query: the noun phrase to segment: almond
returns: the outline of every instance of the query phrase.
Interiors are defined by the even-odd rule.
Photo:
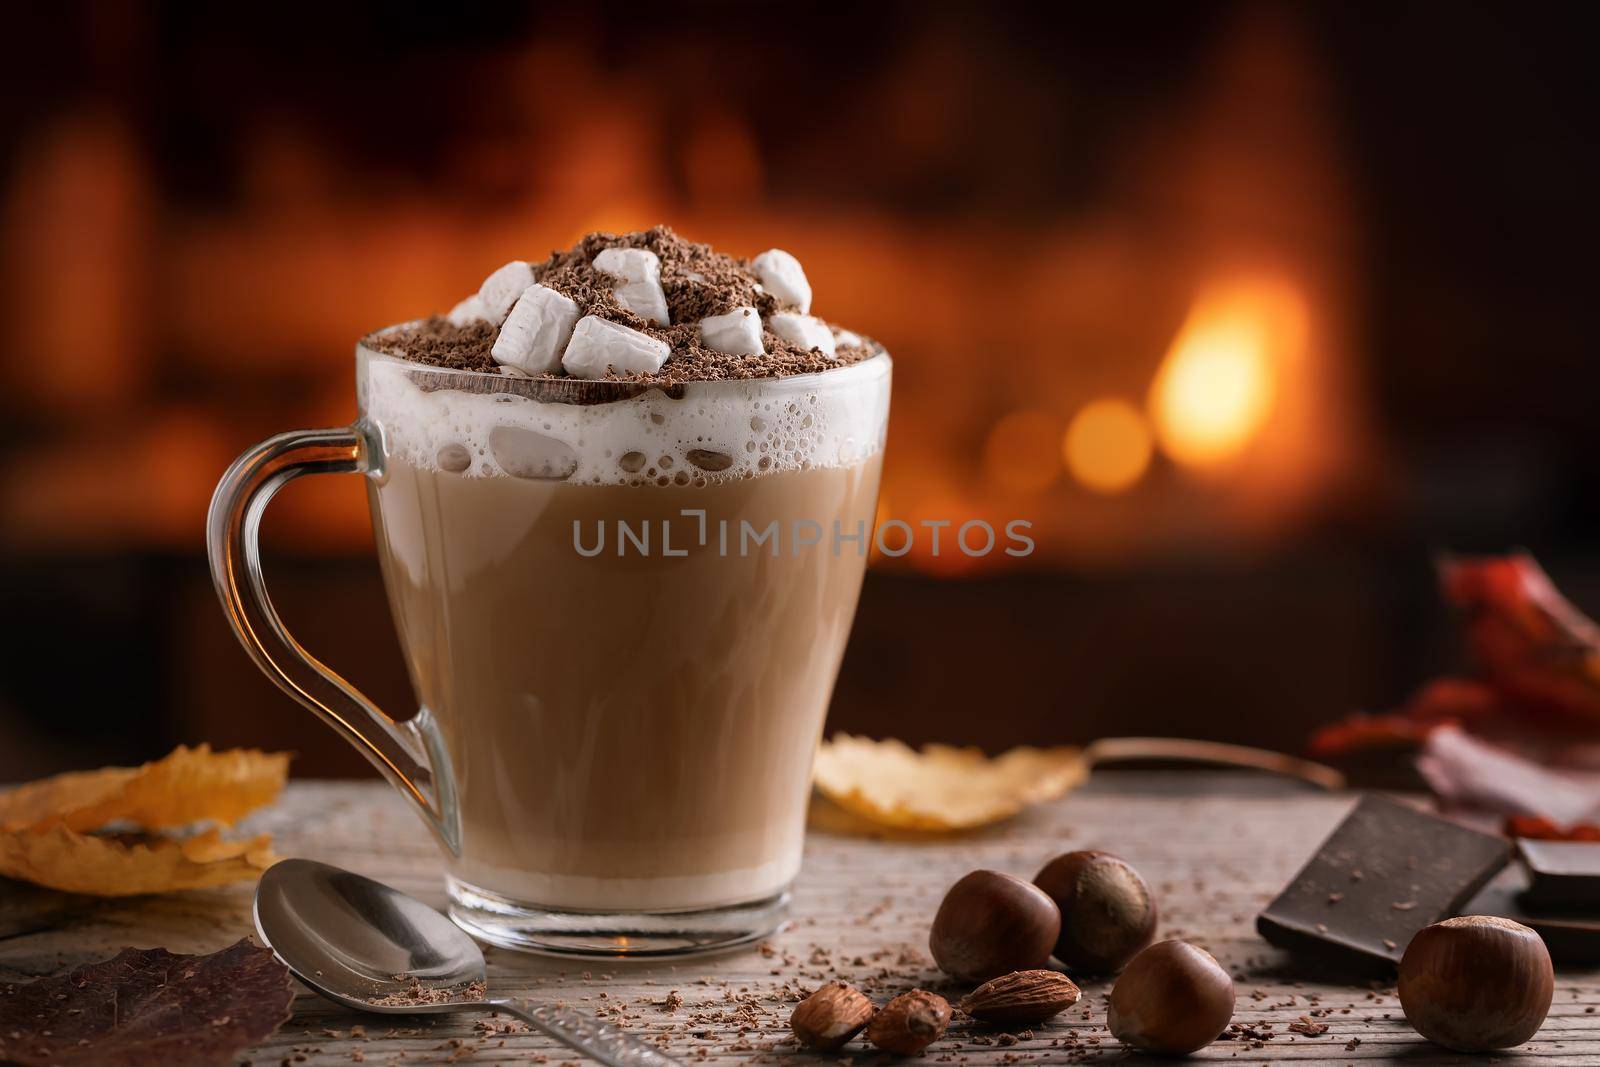
[[[822,986],[796,1006],[791,1015],[790,1026],[799,1041],[805,1046],[822,1051],[836,1051],[862,1030],[873,1017],[873,1006],[866,996],[849,985],[835,981]]]
[[[867,1032],[867,1039],[880,1050],[903,1055],[913,1055],[920,1052],[944,1033],[950,1020],[951,1007],[943,997],[918,989],[898,996],[882,1008],[872,1020]]]
[[[987,1023],[999,1025],[1028,1025],[1042,1022],[1058,1014],[1078,1001],[1081,994],[1079,987],[1063,974],[1048,970],[1025,970],[1003,975],[981,985],[959,1003],[958,1007],[969,1015]]]

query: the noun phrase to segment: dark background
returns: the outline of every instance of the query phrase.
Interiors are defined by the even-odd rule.
[[[830,720],[834,728],[999,747],[1133,733],[1182,734],[1297,749],[1314,726],[1355,709],[1392,707],[1426,676],[1462,662],[1430,572],[1437,552],[1531,549],[1578,604],[1600,612],[1600,386],[1594,332],[1597,146],[1588,36],[1565,7],[1518,4],[1209,4],[604,6],[477,5],[471,11],[34,4],[10,13],[1,105],[0,595],[10,624],[0,650],[0,780],[157,756],[180,740],[296,748],[300,774],[367,773],[356,756],[255,672],[227,630],[208,583],[200,535],[206,497],[231,456],[272,431],[351,418],[350,342],[374,326],[449,306],[506,258],[537,258],[588,229],[669,224],[742,255],[778,243],[806,262],[821,313],[880,337],[898,360],[884,505],[891,515],[1031,516],[1042,533],[1036,558],[952,569],[932,559],[880,560],[870,574]],[[1131,489],[1095,494],[1060,468],[1055,442],[1088,399],[1123,396],[1136,406],[1207,285],[1244,274],[1246,295],[1291,287],[1311,338],[1279,367],[1279,402],[1253,439],[1215,469],[1193,470],[1160,448]],[[287,491],[267,522],[274,596],[302,641],[400,714],[411,700],[387,618],[358,484],[328,480]],[[1014,410],[1033,411],[1035,432],[1000,432]]]

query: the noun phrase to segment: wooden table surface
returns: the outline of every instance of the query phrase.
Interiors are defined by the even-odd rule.
[[[792,1003],[826,979],[854,982],[877,1001],[918,985],[958,998],[963,989],[946,983],[926,955],[927,926],[947,885],[971,868],[990,867],[1028,877],[1051,855],[1074,848],[1103,847],[1134,862],[1157,891],[1163,911],[1162,936],[1184,937],[1208,947],[1239,979],[1236,1017],[1256,1035],[1215,1043],[1196,1058],[1267,1062],[1481,1062],[1490,1058],[1456,1056],[1423,1042],[1405,1024],[1391,985],[1313,975],[1255,936],[1253,919],[1346,811],[1353,797],[1310,792],[1234,775],[1098,772],[1089,787],[985,833],[928,842],[886,841],[811,834],[790,927],[761,947],[675,964],[573,963],[495,950],[488,953],[491,986],[498,992],[565,1000],[611,1017],[687,1062],[823,1062],[865,1058],[889,1062],[858,1039],[841,1054],[821,1057],[798,1051],[786,1026]],[[88,905],[8,884],[0,889],[0,979],[13,981],[54,974],[132,945],[198,953],[218,949],[251,932],[250,885]],[[360,1016],[300,990],[293,1018],[270,1042],[246,1055],[255,1064],[565,1063],[574,1059],[564,1048],[501,1018]],[[382,784],[298,782],[249,826],[274,831],[279,854],[321,859],[373,876],[442,907],[441,862],[427,833]],[[1129,1056],[1104,1028],[1105,982],[1088,982],[1079,1005],[1028,1034],[1006,1034],[959,1022],[925,1054],[931,1061],[995,1064],[1113,1061]],[[1552,1013],[1535,1041],[1497,1059],[1600,1065],[1600,972],[1560,970]],[[1315,1038],[1291,1032],[1289,1025],[1307,1015],[1329,1029]]]

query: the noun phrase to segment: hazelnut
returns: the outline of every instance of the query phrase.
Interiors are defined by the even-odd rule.
[[[1455,1051],[1480,1052],[1517,1046],[1532,1038],[1544,1020],[1552,1003],[1554,980],[1551,959],[1542,939],[1530,928],[1505,918],[1477,915],[1449,919],[1421,930],[1410,940],[1400,964],[1398,993],[1407,1020],[1422,1037]]]
[[[867,1039],[880,1050],[901,1055],[915,1055],[944,1034],[950,1019],[952,1009],[944,997],[919,989],[895,997],[874,1016],[867,1029]]]
[[[847,984],[835,981],[823,985],[797,1005],[791,1015],[790,1026],[796,1037],[804,1046],[821,1051],[833,1051],[840,1048],[866,1027],[873,1015],[873,1006],[866,996]]]
[[[954,978],[980,983],[1013,971],[1041,969],[1047,964],[1060,930],[1060,914],[1054,902],[1040,888],[1009,875],[989,870],[976,870],[963,877],[948,890],[933,921],[929,948],[939,967]]]
[[[1136,955],[1119,977],[1111,993],[1107,1013],[1108,1028],[1121,1042],[1137,1049],[1171,1055],[1192,1053],[1216,1040],[1232,1019],[1235,1000],[1234,981],[1208,952],[1185,942],[1169,939],[1155,944]]]
[[[1154,940],[1157,923],[1157,907],[1146,883],[1132,866],[1117,856],[1098,851],[1074,851],[1054,858],[1040,871],[1033,881],[1056,902],[1061,914],[1061,929],[1053,954],[1070,969],[1090,973],[1116,972]]]

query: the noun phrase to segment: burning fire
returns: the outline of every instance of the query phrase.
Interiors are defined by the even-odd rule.
[[[1022,218],[1008,212],[917,216],[871,200],[821,203],[775,193],[753,126],[716,100],[686,120],[689,152],[664,152],[650,130],[670,126],[648,86],[623,81],[582,43],[552,38],[530,51],[505,86],[529,111],[466,156],[473,174],[543,175],[541,182],[483,203],[461,194],[376,193],[365,174],[346,173],[314,138],[273,122],[240,133],[247,185],[226,209],[162,203],[151,162],[128,120],[110,101],[40,124],[0,192],[0,269],[14,312],[0,324],[8,408],[27,430],[0,460],[0,536],[16,544],[195,548],[211,486],[239,449],[282,428],[343,423],[352,416],[350,344],[369,328],[454,304],[493,264],[564,245],[587,228],[629,229],[667,220],[685,234],[737,252],[785,246],[806,264],[825,316],[880,338],[898,359],[884,483],[887,516],[907,520],[1033,520],[1040,549],[1028,566],[1097,563],[1190,544],[1282,537],[1360,462],[1359,368],[1351,359],[1353,234],[1313,54],[1295,20],[1277,8],[1251,6],[1192,91],[1144,130],[1132,130],[1098,201]],[[306,479],[284,494],[268,527],[273,539],[319,554],[368,550],[364,494],[357,479]],[[912,552],[880,563],[937,572],[1010,564]],[[918,67],[886,79],[885,99],[922,98]],[[580,113],[542,106],[573,97],[589,102]]]
[[[1163,451],[1177,462],[1194,467],[1212,467],[1237,457],[1251,444],[1273,411],[1281,376],[1302,358],[1306,337],[1304,304],[1292,287],[1278,283],[1248,281],[1214,287],[1200,295],[1156,375],[1149,397],[1149,408]]]

